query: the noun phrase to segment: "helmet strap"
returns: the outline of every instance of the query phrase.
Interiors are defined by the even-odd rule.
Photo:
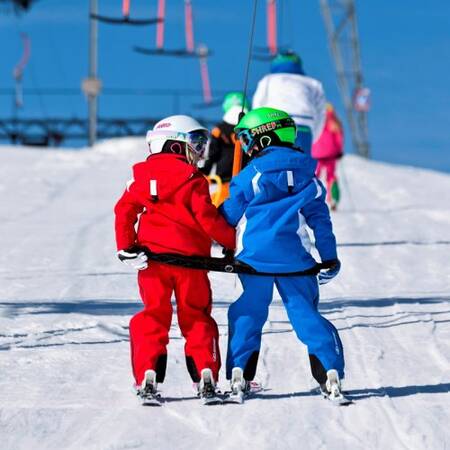
[[[192,165],[196,166],[197,162],[197,160],[195,154],[189,147],[188,143],[186,141],[185,146],[185,154],[187,162]]]

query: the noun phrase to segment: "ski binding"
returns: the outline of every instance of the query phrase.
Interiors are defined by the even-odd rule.
[[[162,406],[162,401],[161,394],[157,391],[156,372],[153,370],[147,370],[144,375],[144,379],[140,387],[136,388],[136,393],[139,397],[143,406]]]
[[[243,372],[241,368],[236,367],[232,369],[231,386],[231,390],[226,392],[223,402],[233,404],[242,404],[247,399],[256,393],[262,391],[262,387],[259,383],[252,381],[246,381],[243,376]]]
[[[339,406],[345,406],[353,403],[353,401],[344,395],[341,389],[341,385],[337,371],[334,369],[330,369],[332,370],[327,371],[327,378],[326,383],[320,385],[320,391],[324,398],[328,400],[333,404]]]
[[[201,371],[201,378],[198,384],[198,395],[201,400],[202,404],[208,406],[214,405],[218,405],[223,403],[222,399],[219,395],[221,394],[217,390],[215,382],[212,373],[211,369],[206,368]]]

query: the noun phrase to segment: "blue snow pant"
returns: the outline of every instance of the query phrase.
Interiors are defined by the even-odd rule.
[[[244,378],[251,381],[255,375],[258,356],[261,344],[262,329],[268,317],[269,307],[272,300],[274,282],[279,292],[294,330],[299,340],[307,346],[310,358],[312,374],[319,383],[325,383],[327,370],[336,369],[340,377],[344,378],[344,362],[343,347],[336,328],[318,312],[319,292],[317,278],[313,276],[289,277],[274,277],[239,274],[243,289],[243,293],[230,307],[228,312],[229,336],[226,369],[227,379],[230,379],[233,367],[241,367],[244,371]]]
[[[297,125],[297,132],[295,144],[296,147],[300,147],[306,154],[311,155],[313,139],[312,133],[310,128],[306,126],[301,125]]]

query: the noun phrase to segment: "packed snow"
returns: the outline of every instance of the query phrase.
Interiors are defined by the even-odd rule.
[[[355,403],[338,408],[317,395],[305,347],[297,341],[277,294],[264,333],[257,376],[265,389],[243,405],[202,406],[195,396],[184,362],[183,340],[173,317],[166,382],[160,386],[166,401],[161,408],[143,408],[133,394],[129,354],[128,325],[130,317],[141,308],[136,285],[136,274],[116,260],[112,209],[131,174],[130,165],[146,157],[146,145],[140,138],[106,141],[89,150],[60,150],[0,147],[0,312],[0,429],[2,449],[287,449],[450,449],[450,331],[450,256],[450,176],[430,171],[373,162],[349,155],[342,160],[339,172],[343,194],[340,209],[332,215],[343,267],[339,276],[321,290],[321,312],[339,328],[346,354],[346,377],[344,387]],[[214,316],[219,324],[223,360],[227,341],[227,307],[239,295],[240,285],[235,275],[211,273],[214,296]],[[222,372],[221,389],[228,388]]]

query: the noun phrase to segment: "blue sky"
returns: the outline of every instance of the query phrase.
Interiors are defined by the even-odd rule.
[[[356,0],[365,82],[372,90],[372,109],[368,118],[373,159],[433,168],[450,172],[450,90],[448,84],[450,69],[450,2],[434,0],[360,1]],[[19,31],[25,31],[32,38],[32,58],[24,76],[24,87],[32,89],[57,88],[79,88],[81,80],[87,73],[88,0],[39,0],[28,13],[17,17],[7,13],[3,5],[0,10],[0,36],[2,60],[0,67],[0,92],[13,87],[12,70],[22,52]],[[155,46],[155,27],[119,27],[99,25],[99,74],[105,87],[156,89],[201,89],[198,61],[141,56],[131,51],[132,45]],[[213,93],[242,88],[252,0],[193,0],[195,38],[197,43],[204,42],[215,52],[209,63]],[[323,81],[328,98],[343,112],[319,7],[319,0],[284,0],[285,17],[280,26],[280,42],[288,44],[302,56],[307,73]],[[100,100],[100,115],[113,117],[128,116],[160,117],[178,111],[210,118],[220,118],[220,108],[204,110],[193,109],[200,97],[183,97],[177,102],[171,97],[143,95],[139,96],[121,96],[103,95]],[[86,114],[86,103],[81,93],[71,96],[25,96],[25,108],[19,113],[24,117],[81,116]],[[167,0],[166,43],[171,49],[184,46],[183,0]],[[132,14],[140,17],[155,16],[157,0],[131,0]],[[255,44],[265,45],[265,0],[259,0],[259,7]],[[254,89],[257,82],[268,70],[268,62],[253,61],[250,74],[250,88]],[[120,15],[121,0],[99,0],[101,14]],[[12,110],[12,98],[3,94],[0,98],[0,117],[9,116]],[[347,151],[352,151],[349,138]]]

